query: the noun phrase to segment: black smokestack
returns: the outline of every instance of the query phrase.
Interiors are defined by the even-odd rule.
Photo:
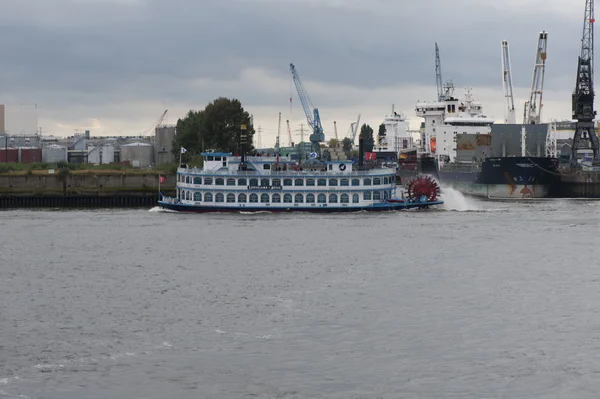
[[[362,168],[364,165],[364,140],[363,138],[359,138],[359,159],[358,164],[359,168]]]
[[[243,123],[241,126],[240,142],[241,160],[241,165],[243,169],[245,161],[245,156],[246,136],[246,132],[247,132],[245,123],[244,125]]]

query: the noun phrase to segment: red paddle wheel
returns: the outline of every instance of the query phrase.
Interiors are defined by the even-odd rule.
[[[414,178],[409,182],[407,192],[409,199],[413,202],[433,202],[437,200],[437,197],[440,192],[440,188],[437,182],[430,176],[418,176]]]

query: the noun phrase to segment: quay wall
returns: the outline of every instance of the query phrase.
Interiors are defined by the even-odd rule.
[[[159,174],[139,174],[113,173],[111,174],[51,174],[37,175],[0,175],[0,208],[15,207],[71,207],[154,206],[158,200]],[[162,175],[165,180],[160,186],[160,190],[164,193],[170,195],[174,194],[176,182],[176,175]]]
[[[600,172],[596,171],[579,171],[574,173],[566,174],[561,175],[558,187],[558,197],[563,198],[600,198]]]

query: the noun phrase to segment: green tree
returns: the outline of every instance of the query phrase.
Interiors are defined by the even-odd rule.
[[[342,147],[345,152],[349,152],[351,151],[353,146],[353,142],[351,138],[347,137],[342,140]]]
[[[241,125],[245,123],[247,128],[246,153],[254,150],[253,141],[254,131],[249,113],[244,110],[239,100],[220,97],[206,106],[204,110],[195,111],[190,110],[186,116],[177,122],[177,133],[174,140],[173,151],[178,156],[182,146],[191,154],[197,154],[202,151],[210,150],[236,153],[240,153],[240,141]]]
[[[372,128],[367,124],[363,124],[361,127],[360,131],[359,138],[362,138],[364,141],[364,151],[367,152],[372,152],[375,144],[373,133],[374,133]]]
[[[339,142],[337,139],[333,138],[329,140],[328,145],[329,148],[334,148],[338,146]]]

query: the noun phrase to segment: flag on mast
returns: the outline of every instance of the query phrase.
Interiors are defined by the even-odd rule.
[[[183,147],[181,147],[181,154],[185,153],[188,151]]]

